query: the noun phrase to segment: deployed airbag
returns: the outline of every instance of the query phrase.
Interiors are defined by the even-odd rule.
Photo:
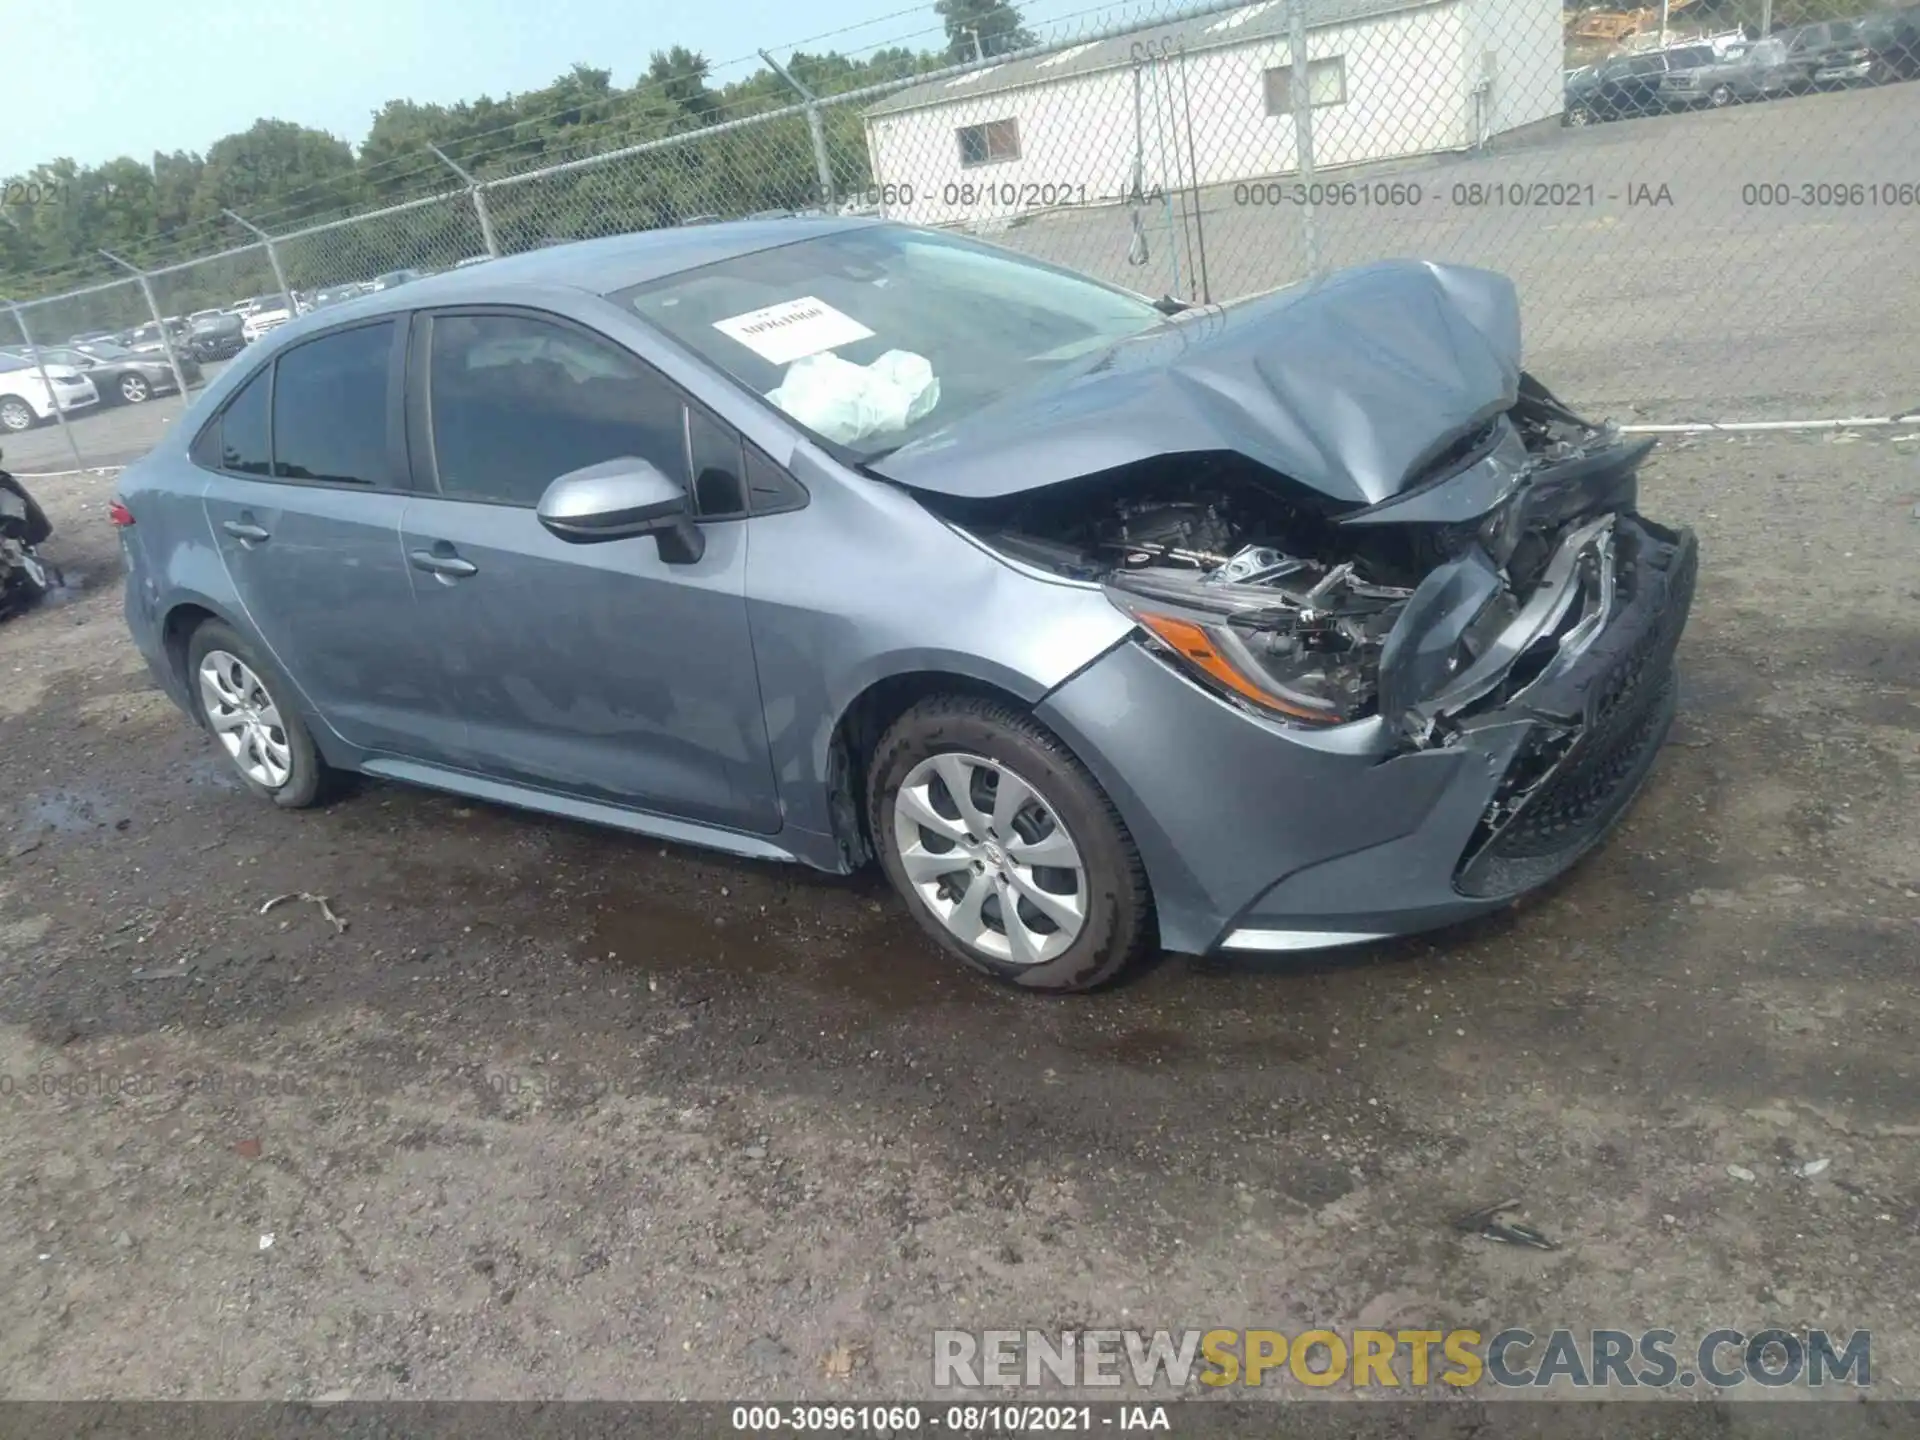
[[[864,367],[826,351],[806,356],[790,365],[780,385],[766,397],[781,410],[820,435],[839,443],[853,445],[878,435],[901,432],[930,413],[939,400],[940,386],[926,357],[895,348]]]

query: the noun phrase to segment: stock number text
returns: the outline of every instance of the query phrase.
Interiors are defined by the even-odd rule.
[[[1233,186],[1233,204],[1241,206],[1320,206],[1362,208],[1392,208],[1421,205],[1425,192],[1419,182],[1359,181],[1333,182],[1289,182],[1275,180],[1262,182],[1243,182]]]
[[[1812,207],[1910,207],[1920,203],[1920,182],[1808,182],[1795,185],[1785,182],[1759,182],[1742,185],[1741,201],[1745,206],[1772,207],[1803,206]]]

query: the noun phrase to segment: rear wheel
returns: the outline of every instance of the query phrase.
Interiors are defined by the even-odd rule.
[[[1708,97],[1711,104],[1716,107],[1723,107],[1731,103],[1734,97],[1730,87],[1723,84],[1715,87],[1711,90]]]
[[[209,620],[196,629],[188,648],[188,678],[199,714],[250,791],[285,808],[302,808],[318,801],[328,775],[310,736],[292,703],[291,686],[258,658],[249,644],[225,623]]]
[[[118,384],[118,391],[124,401],[131,404],[145,403],[151,396],[152,392],[151,387],[144,377],[136,373],[129,373],[121,378]]]
[[[879,743],[869,771],[869,824],[885,870],[920,924],[943,948],[977,970],[1029,990],[1060,992],[1086,990],[1113,978],[1150,950],[1157,932],[1144,867],[1119,815],[1093,778],[1056,737],[1011,705],[975,697],[939,696],[923,701],[902,715]]]
[[[7,397],[0,400],[0,427],[12,432],[20,432],[31,428],[37,418],[34,412],[26,402],[16,397]]]

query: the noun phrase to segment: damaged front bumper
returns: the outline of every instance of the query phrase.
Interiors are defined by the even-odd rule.
[[[1154,889],[1165,948],[1179,951],[1308,949],[1418,931],[1497,908],[1567,869],[1606,835],[1647,777],[1675,713],[1674,651],[1689,614],[1698,562],[1694,536],[1655,524],[1635,512],[1635,469],[1648,448],[1612,436],[1555,464],[1518,463],[1506,442],[1444,483],[1354,517],[1360,523],[1405,523],[1411,511],[1435,525],[1469,526],[1475,538],[1417,588],[1381,656],[1379,714],[1349,724],[1315,730],[1257,714],[1199,686],[1141,645],[1122,645],[1048,697],[1039,714],[1086,758],[1134,834]]]

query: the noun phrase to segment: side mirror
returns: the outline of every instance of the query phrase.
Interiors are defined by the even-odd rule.
[[[668,563],[691,564],[704,554],[704,535],[691,517],[686,489],[648,461],[634,457],[620,457],[561,475],[548,487],[537,508],[537,519],[553,534],[572,543],[598,543],[654,534],[662,559]]]
[[[1154,308],[1166,316],[1174,316],[1192,308],[1190,303],[1168,294],[1152,302]]]

